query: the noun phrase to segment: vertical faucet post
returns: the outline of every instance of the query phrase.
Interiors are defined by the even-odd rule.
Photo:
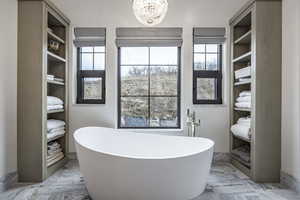
[[[199,123],[196,122],[196,115],[195,111],[191,112],[193,113],[191,114],[189,109],[187,109],[187,122],[186,122],[188,129],[188,136],[192,137],[196,137],[196,127],[200,126],[200,120],[199,118]]]

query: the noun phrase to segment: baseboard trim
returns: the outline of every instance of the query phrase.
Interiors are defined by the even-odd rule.
[[[77,153],[75,152],[71,152],[69,153],[68,154],[68,158],[71,160],[77,160]]]
[[[281,175],[280,178],[281,184],[282,184],[295,191],[298,193],[300,193],[300,180],[298,180],[294,177],[285,172],[281,171]]]
[[[7,174],[0,178],[0,192],[3,192],[10,188],[10,187],[18,182],[18,176],[17,172],[14,172]]]
[[[223,162],[227,163],[227,162],[229,163],[231,159],[230,154],[231,153],[216,152],[214,152],[213,159],[213,163],[219,163],[217,162],[225,163]]]

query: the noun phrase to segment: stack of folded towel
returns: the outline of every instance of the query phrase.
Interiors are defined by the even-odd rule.
[[[49,119],[48,121],[47,119],[47,137],[48,141],[59,136],[61,136],[65,134],[65,122],[60,120]]]
[[[63,109],[63,101],[60,99],[56,97],[51,96],[47,96],[47,110],[49,111]]]
[[[232,153],[233,157],[243,162],[246,166],[250,167],[251,160],[250,155],[250,149],[249,145],[244,145],[242,146],[241,146],[233,150],[232,149]]]
[[[235,71],[235,78],[240,82],[252,81],[251,80],[251,67],[249,63],[247,67],[246,67]]]
[[[243,138],[247,140],[250,140],[251,138],[251,133],[250,129],[251,119],[250,117],[244,117],[239,119],[236,124],[234,124],[231,128],[231,132],[236,136]]]
[[[48,144],[47,155],[47,166],[49,166],[55,163],[60,160],[64,157],[64,155],[62,151],[61,145],[59,143],[55,142],[52,142]]]
[[[64,79],[60,78],[58,78],[53,75],[48,74],[47,76],[47,80],[60,82],[63,83],[64,81]]]
[[[244,91],[240,93],[238,98],[236,100],[235,106],[239,108],[251,108],[251,91]]]

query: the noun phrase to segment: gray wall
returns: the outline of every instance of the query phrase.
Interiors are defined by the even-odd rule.
[[[182,56],[182,121],[185,122],[185,114],[187,107],[197,110],[197,117],[201,118],[202,124],[199,132],[201,136],[211,138],[216,142],[216,146],[215,150],[218,152],[229,152],[229,118],[228,95],[228,66],[224,65],[224,105],[212,106],[192,106],[192,29],[194,26],[207,27],[223,27],[228,25],[228,20],[241,6],[247,0],[236,0],[232,1],[224,0],[169,0],[169,11],[164,21],[160,26],[167,27],[184,27],[183,37],[184,41]],[[81,127],[88,126],[98,126],[115,127],[117,120],[117,70],[117,50],[115,44],[115,27],[138,27],[142,26],[134,17],[131,7],[130,0],[87,0],[83,1],[79,0],[53,0],[58,7],[70,18],[74,27],[79,26],[92,26],[107,27],[107,101],[106,105],[75,105],[75,76],[76,62],[72,63],[73,77],[70,84],[71,88],[70,127],[72,132]],[[71,137],[70,151],[75,151],[72,136]],[[179,134],[171,131],[166,134]],[[75,52],[73,52],[73,60],[75,60]]]
[[[8,173],[16,171],[17,147],[16,148],[17,140],[17,121],[16,117],[17,95],[17,0],[0,0],[0,23],[1,27],[0,34],[0,100],[0,177],[1,177]]]

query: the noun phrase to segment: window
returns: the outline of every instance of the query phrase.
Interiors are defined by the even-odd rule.
[[[193,66],[193,104],[222,104],[222,51],[224,39],[225,29],[221,28],[194,28],[194,42],[193,53],[194,57]]]
[[[94,47],[78,47],[78,60],[77,83],[77,103],[82,104],[105,104],[105,46],[96,46]]]
[[[77,48],[77,104],[105,104],[105,53],[105,42],[106,28],[74,28],[75,36],[74,44]]]
[[[118,101],[119,105],[118,124],[119,128],[180,128],[180,47],[119,47],[119,82],[119,97]]]

